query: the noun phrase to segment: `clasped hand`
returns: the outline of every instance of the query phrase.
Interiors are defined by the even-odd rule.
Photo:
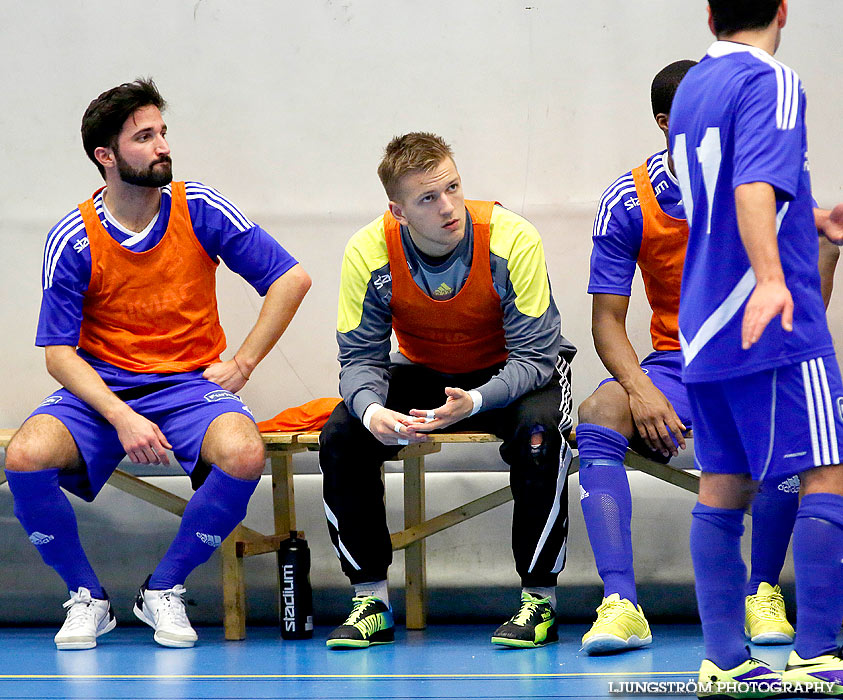
[[[411,409],[408,415],[386,408],[380,409],[373,414],[368,429],[382,443],[388,445],[403,445],[424,442],[429,440],[427,433],[445,428],[458,422],[471,414],[474,404],[468,392],[460,388],[447,387],[445,391],[446,397],[445,403],[433,409]]]

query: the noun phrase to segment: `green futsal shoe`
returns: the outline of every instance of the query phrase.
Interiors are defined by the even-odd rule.
[[[538,598],[526,592],[522,592],[520,609],[513,617],[496,630],[491,639],[492,643],[510,647],[527,648],[539,647],[558,640],[556,625],[555,613],[548,598]]]
[[[371,596],[353,598],[353,608],[346,621],[332,632],[326,641],[326,645],[331,648],[366,648],[372,645],[392,643],[394,639],[394,622],[391,609],[378,598]]]
[[[790,653],[783,677],[787,690],[795,692],[800,691],[812,697],[838,697],[843,696],[843,649],[838,649],[833,652],[813,658],[801,658],[795,650]]]

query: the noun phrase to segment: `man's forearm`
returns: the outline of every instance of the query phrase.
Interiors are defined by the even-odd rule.
[[[75,348],[68,346],[46,346],[45,357],[48,371],[62,386],[96,410],[107,420],[113,424],[120,413],[130,409],[127,404],[114,394],[91,366],[77,354]]]
[[[648,380],[641,368],[638,356],[630,342],[624,326],[613,323],[603,322],[593,325],[592,332],[595,348],[602,362],[611,375],[618,381],[628,394],[634,394],[640,382]]]
[[[735,190],[736,212],[740,236],[758,282],[779,281],[784,282],[784,275],[780,260],[776,234],[776,206],[775,191],[771,185],[761,182],[741,184]]]
[[[256,323],[236,353],[235,358],[239,368],[248,376],[276,343],[289,325],[311,285],[311,279],[300,265],[296,265],[275,281],[268,290]]]
[[[592,334],[596,351],[604,365],[611,374],[629,394],[633,394],[642,381],[647,381],[646,376],[640,368],[639,359],[628,337],[625,325],[629,301],[629,297],[612,294],[594,294],[592,301]]]
[[[823,236],[819,236],[819,248],[818,267],[820,275],[821,285],[821,291],[825,307],[828,308],[833,289],[834,280],[834,276],[840,253],[840,248]]]
[[[384,404],[388,392],[389,372],[387,367],[363,362],[349,362],[341,366],[339,382],[340,395],[346,403],[352,414],[362,419],[364,411],[372,403]]]

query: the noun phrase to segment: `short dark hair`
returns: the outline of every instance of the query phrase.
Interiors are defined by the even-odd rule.
[[[378,169],[378,175],[390,200],[397,201],[400,195],[399,182],[404,175],[413,172],[431,172],[446,158],[454,159],[451,147],[440,136],[427,132],[412,132],[404,135],[394,137],[385,148],[384,154]]]
[[[105,172],[104,167],[95,159],[94,152],[98,147],[115,147],[118,136],[125,122],[134,112],[143,107],[154,106],[163,111],[167,105],[151,78],[138,78],[134,82],[122,84],[104,92],[90,103],[83,116],[81,130],[83,146],[86,153],[104,178]]]
[[[654,78],[651,85],[651,101],[654,117],[661,113],[669,115],[673,99],[681,81],[685,75],[698,62],[691,60],[680,60],[670,64],[659,71]]]
[[[722,35],[728,36],[740,31],[763,29],[771,24],[781,4],[781,0],[708,0],[712,15],[715,33],[718,37]]]

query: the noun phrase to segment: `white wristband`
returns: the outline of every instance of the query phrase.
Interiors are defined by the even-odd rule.
[[[472,399],[473,403],[473,409],[469,415],[472,416],[476,414],[482,408],[483,400],[482,396],[479,391],[475,390],[471,390],[467,392]]]
[[[371,432],[370,425],[371,420],[374,413],[379,410],[385,407],[380,404],[375,402],[369,405],[364,412],[362,419],[362,422],[365,428]]]

